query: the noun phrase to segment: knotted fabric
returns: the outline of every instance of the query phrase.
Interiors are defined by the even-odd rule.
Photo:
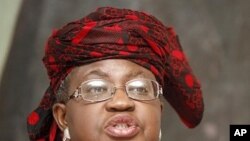
[[[145,13],[126,9],[120,9],[109,7],[102,7],[82,19],[69,23],[52,34],[48,40],[45,50],[45,54],[43,61],[47,69],[50,80],[50,85],[45,94],[38,108],[28,116],[28,132],[31,141],[61,141],[61,133],[54,120],[52,114],[52,106],[55,102],[55,98],[58,88],[61,83],[74,67],[83,65],[106,59],[125,59],[144,67],[149,70],[155,75],[157,80],[163,87],[164,97],[170,103],[186,126],[193,128],[200,122],[203,114],[203,102],[202,95],[199,83],[193,74],[173,28],[165,26],[154,17]]]

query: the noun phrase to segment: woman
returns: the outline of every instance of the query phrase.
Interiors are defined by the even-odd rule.
[[[126,9],[120,9],[109,7],[98,8],[98,10],[79,20],[69,23],[57,31],[52,34],[45,49],[44,63],[48,71],[48,75],[50,79],[50,86],[47,90],[38,108],[28,116],[28,129],[30,140],[39,141],[45,140],[52,141],[70,140],[73,141],[112,141],[116,140],[143,141],[156,141],[160,140],[161,132],[160,128],[161,120],[162,105],[159,99],[162,95],[171,104],[187,127],[194,128],[201,120],[203,112],[203,101],[199,83],[193,74],[180,45],[177,37],[172,28],[166,27],[154,17],[145,13]]]

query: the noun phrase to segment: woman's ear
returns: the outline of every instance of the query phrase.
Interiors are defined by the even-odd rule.
[[[163,112],[163,105],[164,105],[162,101],[161,103],[161,112]]]
[[[55,103],[52,108],[53,116],[57,124],[61,131],[62,131],[67,127],[66,114],[66,105],[62,103]]]
[[[161,100],[161,112],[163,115],[163,110],[164,104]]]
[[[160,103],[161,113],[163,114],[164,103],[160,98]]]

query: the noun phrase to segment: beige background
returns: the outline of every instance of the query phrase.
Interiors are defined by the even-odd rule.
[[[163,141],[229,141],[229,124],[250,124],[250,97],[249,93],[250,89],[250,54],[249,41],[250,33],[250,1],[246,0],[154,0],[42,0],[38,1],[34,0],[8,0],[0,0],[0,17],[1,15],[0,40],[1,44],[0,67],[2,74],[0,89],[0,141],[24,141],[28,140],[26,130],[26,116],[38,103],[48,85],[48,79],[44,68],[41,61],[43,54],[43,49],[46,39],[54,28],[59,27],[71,20],[78,19],[100,6],[112,6],[130,8],[145,11],[154,15],[168,25],[174,26],[179,35],[183,47],[189,59],[194,71],[200,79],[204,93],[205,107],[204,119],[200,125],[196,128],[192,130],[185,128],[172,109],[166,102],[164,112],[164,118],[162,126],[163,132]],[[20,1],[20,12],[18,9]]]
[[[5,64],[7,57],[9,53],[9,49],[11,44],[11,40],[13,36],[13,33],[17,18],[21,3],[21,1],[19,0],[0,0],[0,15],[1,19],[0,26],[0,33],[3,33],[1,34],[0,35],[0,82],[1,84],[1,79]]]

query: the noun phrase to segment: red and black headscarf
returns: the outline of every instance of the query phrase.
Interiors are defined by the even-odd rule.
[[[83,65],[106,59],[125,59],[131,61],[144,67],[152,72],[163,87],[164,97],[170,103],[186,126],[193,128],[201,121],[203,113],[203,100],[199,82],[195,77],[183,52],[177,36],[172,27],[166,27],[154,17],[145,13],[126,9],[120,9],[109,7],[98,8],[98,10],[79,20],[69,23],[57,31],[54,32],[48,40],[43,61],[47,69],[50,80],[50,85],[45,94],[38,108],[29,115],[27,121],[30,140],[35,141],[61,141],[60,131],[55,122],[52,115],[52,106],[55,101],[55,97],[58,88],[61,83],[74,67]]]

